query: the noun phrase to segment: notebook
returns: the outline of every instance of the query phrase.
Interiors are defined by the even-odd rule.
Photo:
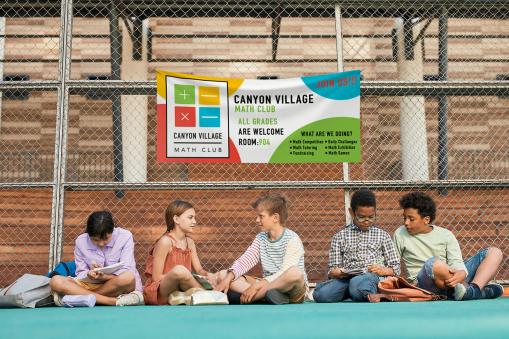
[[[101,272],[107,274],[111,274],[115,272],[124,266],[124,264],[123,262],[119,262],[108,266],[96,268],[92,270],[96,272]],[[99,281],[91,279],[87,278],[89,277],[84,277],[86,278],[81,279],[81,281],[93,283],[97,283]]]
[[[342,269],[343,272],[347,274],[354,275],[359,275],[364,273],[364,270],[360,268],[354,268],[352,269]]]

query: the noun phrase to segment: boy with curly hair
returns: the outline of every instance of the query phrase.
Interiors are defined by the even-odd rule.
[[[495,275],[502,261],[503,256],[501,250],[495,247],[484,248],[475,255],[464,262],[458,241],[451,231],[433,224],[436,213],[436,205],[432,198],[423,192],[412,192],[403,196],[399,202],[403,211],[404,225],[397,229],[394,235],[394,242],[407,270],[407,277],[419,287],[437,294],[445,295],[456,300],[492,299],[500,297],[503,293],[503,287],[495,283],[489,283]]]

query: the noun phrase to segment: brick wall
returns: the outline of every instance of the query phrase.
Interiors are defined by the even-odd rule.
[[[174,199],[184,199],[194,203],[197,213],[198,226],[193,238],[197,243],[199,256],[205,269],[213,271],[227,267],[248,247],[257,232],[250,204],[261,192],[256,190],[244,191],[206,191],[127,191],[122,199],[117,198],[113,192],[67,192],[65,196],[65,210],[63,260],[73,260],[74,239],[84,231],[87,216],[94,210],[109,209],[114,215],[117,223],[133,232],[136,244],[135,253],[139,271],[143,273],[146,258],[151,245],[165,232],[164,211],[168,203]],[[0,226],[2,233],[0,240],[0,287],[25,272],[46,273],[50,234],[51,196],[50,190],[0,190]],[[439,196],[435,190],[429,192],[437,202],[438,208],[436,224],[449,229],[458,237],[465,259],[474,254],[481,248],[496,245],[509,254],[509,207],[506,202],[509,197],[507,190],[450,190],[448,196]],[[342,199],[343,191],[330,189],[311,190],[281,190],[289,199],[289,218],[287,226],[301,236],[306,252],[306,268],[311,282],[323,279],[327,269],[328,253],[331,237],[343,226],[344,210]],[[377,223],[391,234],[401,225],[402,216],[397,202],[403,192],[393,191],[377,191]],[[508,279],[509,269],[506,259],[497,275],[497,279]]]

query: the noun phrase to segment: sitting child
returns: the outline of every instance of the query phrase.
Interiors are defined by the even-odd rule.
[[[194,232],[196,224],[195,211],[192,205],[186,201],[174,200],[167,208],[165,213],[167,232],[160,237],[150,251],[147,259],[145,275],[147,279],[144,290],[145,303],[157,305],[178,304],[186,302],[185,298],[190,299],[191,293],[203,287],[193,275],[192,271],[206,277],[214,287],[216,280],[216,276],[206,271],[202,268],[194,241],[188,236]],[[187,294],[180,293],[188,290]]]
[[[400,275],[400,260],[389,234],[374,224],[376,220],[376,201],[374,193],[368,190],[358,190],[351,196],[351,206],[348,210],[354,222],[340,230],[332,239],[329,255],[329,280],[318,284],[313,294],[314,301],[319,303],[332,302],[338,302],[350,298],[355,301],[368,301],[368,294],[377,293],[378,282],[386,276]]]
[[[215,290],[226,292],[230,289],[235,292],[241,293],[240,302],[246,304],[263,300],[273,304],[303,303],[307,290],[307,280],[304,265],[304,250],[302,242],[298,235],[285,227],[287,216],[287,203],[285,198],[278,194],[268,194],[255,201],[252,205],[256,212],[256,222],[261,231],[243,255],[234,262],[230,269],[220,272],[220,281]],[[261,261],[263,278],[256,278],[251,276],[243,275]]]
[[[406,268],[408,278],[418,286],[436,294],[445,295],[456,300],[490,299],[500,297],[503,293],[503,287],[495,283],[489,283],[496,273],[503,257],[502,252],[496,247],[484,248],[475,255],[464,262],[459,244],[453,233],[446,229],[432,224],[435,218],[436,210],[436,205],[431,197],[421,192],[414,192],[404,195],[400,200],[400,206],[403,210],[404,225],[397,229],[394,235],[394,241]]]
[[[62,296],[67,295],[95,295],[96,303],[102,305],[114,305],[118,306],[143,305],[142,285],[140,277],[136,267],[134,256],[134,244],[133,237],[130,231],[119,227],[115,227],[112,214],[107,211],[99,211],[91,214],[87,220],[86,233],[82,234],[76,239],[75,246],[76,278],[58,276],[54,276],[50,282],[56,305],[62,306]],[[110,274],[95,271],[96,268],[112,265],[112,264],[123,263],[122,267]]]

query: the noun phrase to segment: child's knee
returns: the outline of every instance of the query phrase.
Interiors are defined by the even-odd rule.
[[[315,289],[313,292],[313,300],[318,303],[323,303],[328,301],[324,300],[326,299],[324,293],[320,290]]]
[[[365,289],[359,286],[360,287],[353,288],[351,285],[349,289],[349,294],[352,300],[358,302],[362,301],[366,301],[368,300],[368,296],[369,294],[373,294],[377,292],[376,288],[374,289]]]
[[[68,279],[67,278],[62,276],[57,275],[52,277],[49,283],[52,290],[56,292],[59,292],[63,290],[64,289]]]
[[[353,301],[367,301],[368,294],[372,294],[377,293],[378,281],[379,281],[378,277],[373,276],[366,274],[367,275],[355,277],[361,279],[356,279],[354,278],[350,280],[349,289],[349,293]]]
[[[450,274],[449,270],[450,270],[449,266],[444,262],[441,260],[436,259],[433,263],[433,273],[434,277],[444,278]]]
[[[436,260],[433,264],[433,281],[436,287],[440,289],[444,289],[446,288],[445,281],[450,278],[452,277],[452,273],[450,271],[450,267],[444,262],[440,260]]]
[[[503,253],[499,248],[495,247],[489,247],[488,250],[488,255],[493,257],[500,261],[502,261],[503,257]]]
[[[323,289],[315,289],[313,292],[313,300],[318,303],[328,303],[340,301],[335,299],[338,299],[334,297],[334,293],[325,288],[321,288]]]
[[[135,274],[130,271],[126,271],[121,274],[115,278],[115,280],[116,284],[120,287],[133,288],[135,287]]]
[[[175,278],[180,280],[189,278],[191,275],[191,273],[185,266],[181,265],[177,265],[168,273]]]
[[[285,273],[286,278],[289,282],[293,283],[297,283],[304,282],[304,273],[296,266],[291,266]]]
[[[345,282],[338,279],[333,279],[322,283],[318,283],[313,293],[313,298],[315,302],[322,303],[326,303],[337,302],[342,301],[347,291],[349,286],[348,282]]]

